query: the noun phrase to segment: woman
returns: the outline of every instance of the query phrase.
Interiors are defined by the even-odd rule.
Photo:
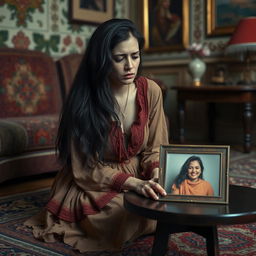
[[[81,252],[106,250],[111,251],[121,249],[126,241],[130,241],[142,235],[154,232],[155,228],[155,221],[136,216],[126,211],[123,206],[123,196],[125,191],[130,190],[153,199],[158,199],[158,194],[166,195],[165,190],[154,180],[158,177],[159,165],[159,145],[168,143],[161,91],[156,83],[143,77],[137,76],[140,63],[142,49],[144,41],[132,22],[125,19],[112,19],[100,25],[93,33],[73,84],[70,94],[64,107],[59,128],[57,146],[59,157],[63,164],[63,168],[57,176],[53,186],[50,200],[41,214],[27,221],[26,225],[33,227],[34,237],[49,242],[55,242],[57,237]]]
[[[203,179],[203,175],[204,167],[202,161],[200,157],[194,156],[190,156],[185,162],[181,168],[180,172],[176,178],[171,188],[172,194],[181,195],[187,195],[208,196],[212,196],[214,195],[214,191],[210,183],[207,181]]]

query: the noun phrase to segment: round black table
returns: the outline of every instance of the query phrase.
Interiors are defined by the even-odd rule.
[[[132,192],[125,193],[124,198],[124,207],[131,212],[148,218],[157,220],[157,225],[154,242],[151,256],[164,256],[166,252],[168,243],[169,235],[178,232],[194,232],[206,238],[207,256],[215,256],[219,255],[217,226],[222,225],[243,224],[252,222],[256,222],[256,189],[241,186],[229,185],[229,204],[219,204],[176,202],[166,202],[149,199]]]

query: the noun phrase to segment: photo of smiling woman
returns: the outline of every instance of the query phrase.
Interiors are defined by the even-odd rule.
[[[196,156],[190,156],[184,163],[181,168],[179,173],[176,177],[172,185],[171,186],[171,193],[175,195],[186,195],[207,196],[213,196],[214,194],[214,190],[211,184],[203,178],[204,166],[202,161],[200,157]]]

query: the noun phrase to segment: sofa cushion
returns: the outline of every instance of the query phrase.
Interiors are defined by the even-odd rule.
[[[23,116],[33,116],[37,115],[59,113],[62,105],[61,92],[55,63],[51,57],[38,51],[33,51],[17,49],[10,49],[6,48],[4,49],[0,49],[0,75],[1,79],[0,84],[0,118]]]
[[[20,124],[13,122],[4,120],[0,120],[0,156],[6,156],[16,154],[18,154],[22,152],[26,149],[28,139],[26,130]]]
[[[54,114],[52,115],[46,115],[27,117],[6,118],[5,121],[0,121],[0,143],[1,147],[0,150],[0,156],[9,155],[13,155],[18,153],[44,149],[50,148],[54,148],[55,144],[59,121],[59,115]]]
[[[80,64],[84,55],[80,54],[73,53],[62,57],[56,62],[58,70],[59,78],[61,82],[61,86],[63,86],[62,91],[63,89],[63,98],[65,99],[67,96],[69,92],[76,74],[78,70]]]

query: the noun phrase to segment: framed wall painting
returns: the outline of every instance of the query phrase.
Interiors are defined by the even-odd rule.
[[[172,51],[183,50],[188,47],[189,41],[189,0],[172,1],[168,0],[142,0],[142,10],[143,16],[142,27],[143,33],[145,40],[145,52],[164,52]]]
[[[71,21],[80,23],[84,23],[99,24],[109,19],[113,18],[114,12],[114,0],[70,0],[71,17]]]
[[[256,0],[246,0],[240,1],[228,0],[222,1],[224,0],[207,0],[206,10],[207,18],[207,23],[206,28],[207,32],[207,36],[216,36],[231,35],[235,28],[241,18],[252,16],[256,16]]]
[[[202,203],[228,204],[229,187],[229,163],[230,147],[225,145],[181,145],[172,144],[168,145],[162,145],[160,148],[160,173],[159,182],[166,191],[168,196],[162,197],[158,200],[167,201],[187,202]]]

